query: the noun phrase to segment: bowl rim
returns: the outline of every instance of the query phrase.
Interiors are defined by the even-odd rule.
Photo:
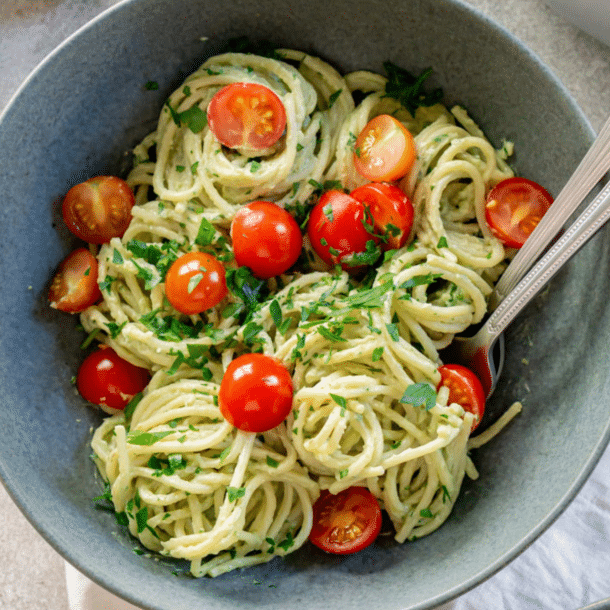
[[[557,519],[574,499],[591,474],[610,442],[610,419],[599,441],[584,464],[580,472],[555,506],[538,525],[485,569],[480,571],[458,585],[434,597],[408,607],[412,610],[428,610],[446,602],[453,600],[489,579],[508,565],[537,540]],[[142,601],[133,593],[114,583],[110,575],[102,575],[95,571],[95,561],[84,562],[51,533],[43,529],[24,500],[25,494],[14,481],[0,458],[0,480],[9,496],[36,531],[61,557],[96,584],[129,602],[142,607]],[[596,134],[589,120],[565,85],[545,63],[526,44],[504,26],[485,14],[478,8],[462,0],[439,0],[445,4],[454,6],[485,24],[488,28],[514,46],[534,64],[558,90],[587,131],[589,145]],[[78,38],[115,12],[119,12],[126,6],[140,4],[147,0],[120,0],[114,4],[104,9],[70,34],[38,62],[9,98],[0,114],[0,129],[11,111],[17,104],[22,94],[39,75]]]

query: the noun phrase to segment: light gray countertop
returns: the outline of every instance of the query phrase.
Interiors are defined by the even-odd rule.
[[[542,0],[466,0],[473,6],[506,28],[524,42],[561,80],[576,100],[597,132],[610,113],[610,49],[570,24],[560,15],[553,13]],[[4,107],[20,84],[44,56],[82,25],[105,9],[115,4],[118,0],[3,0],[0,4],[0,112]],[[69,610],[63,560],[40,536],[24,517],[0,483],[0,610]],[[608,562],[606,573],[610,575],[610,555],[606,554]],[[519,608],[544,607],[536,603]],[[607,449],[602,462],[609,464]],[[590,481],[580,493],[585,493]],[[610,582],[606,595],[610,595]]]

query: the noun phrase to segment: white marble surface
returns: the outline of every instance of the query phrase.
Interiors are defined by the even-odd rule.
[[[501,572],[461,598],[443,606],[441,610],[559,608],[571,610],[610,595],[610,543],[608,533],[610,526],[610,450],[608,450],[572,505],[534,545]],[[467,0],[470,4],[495,20],[517,36],[551,68],[572,94],[595,128],[599,129],[610,113],[610,48],[572,25],[564,14],[554,12],[541,0]],[[70,593],[71,609],[66,586],[64,562],[25,519],[0,483],[0,610],[77,610],[74,589]],[[0,110],[5,106],[22,81],[44,56],[80,26],[117,0],[1,0],[0,5]],[[106,599],[101,606],[81,606],[82,610],[118,610],[119,604]],[[582,565],[582,557],[572,552],[574,545],[584,543],[589,550],[587,567]],[[517,590],[525,581],[532,584],[531,591]],[[579,576],[578,568],[586,573],[585,577]]]

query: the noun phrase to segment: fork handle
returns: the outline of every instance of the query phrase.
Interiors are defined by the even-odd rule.
[[[512,291],[505,297],[492,314],[485,325],[489,334],[495,338],[501,334],[508,325],[554,275],[603,225],[610,217],[610,181],[578,218],[566,231],[562,236],[523,278]]]
[[[610,168],[610,117],[603,126],[594,142],[570,178],[553,203],[548,213],[544,215],[532,233],[510,263],[497,284],[490,300],[490,308],[495,309],[517,284],[541,253],[556,235],[571,215],[593,188]]]

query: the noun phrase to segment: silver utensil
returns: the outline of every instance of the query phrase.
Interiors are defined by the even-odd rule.
[[[555,274],[595,233],[610,217],[610,183],[608,183],[599,194],[587,207],[577,219],[548,251],[505,297],[478,332],[473,337],[456,337],[450,347],[449,355],[451,360],[444,358],[446,362],[460,363],[477,373],[483,384],[488,399],[496,386],[503,363],[501,356],[497,367],[494,362],[493,351],[498,342],[507,326]]]
[[[601,129],[596,139],[564,187],[556,198],[549,211],[544,216],[510,263],[495,287],[494,291],[490,297],[489,310],[493,311],[511,291],[543,251],[556,236],[569,218],[593,188],[610,168],[610,117]]]

